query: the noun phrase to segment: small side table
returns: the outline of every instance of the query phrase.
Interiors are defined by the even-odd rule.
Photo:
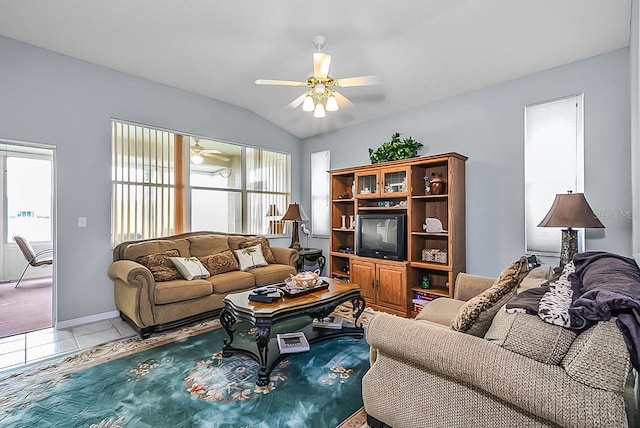
[[[325,264],[325,257],[324,257],[321,249],[313,248],[302,248],[298,251],[300,256],[296,262],[296,268],[298,272],[305,270],[305,266],[313,265],[317,265],[322,276]]]

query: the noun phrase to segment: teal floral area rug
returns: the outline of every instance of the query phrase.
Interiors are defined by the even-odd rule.
[[[362,408],[361,379],[369,367],[369,350],[366,340],[344,337],[313,344],[309,352],[293,354],[282,361],[272,372],[270,384],[260,388],[255,383],[258,366],[253,359],[238,354],[223,359],[221,351],[226,333],[216,320],[173,332],[153,336],[146,340],[134,338],[94,348],[89,351],[0,374],[0,427],[76,427],[107,428],[130,427],[314,427],[325,428],[338,426]],[[256,330],[246,324],[236,324],[238,336],[252,337]],[[309,321],[292,320],[278,330],[296,331]]]

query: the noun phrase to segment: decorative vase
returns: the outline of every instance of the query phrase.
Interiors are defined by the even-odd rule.
[[[341,229],[346,229],[346,215],[341,215]]]
[[[441,195],[445,193],[445,182],[442,178],[441,176],[437,176],[433,172],[430,182],[430,190],[431,194],[436,195]]]

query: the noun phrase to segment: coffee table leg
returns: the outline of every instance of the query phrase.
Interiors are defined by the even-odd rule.
[[[224,341],[223,353],[223,357],[227,357],[231,355],[230,353],[225,350],[233,342],[235,329],[232,328],[236,321],[235,316],[229,311],[225,307],[222,311],[220,315],[220,321],[225,330],[229,337],[228,341],[225,337]]]
[[[259,386],[267,386],[270,382],[270,374],[271,370],[267,368],[268,352],[268,347],[270,339],[270,335],[271,325],[264,325],[262,326],[256,326],[256,335],[255,335],[258,352],[260,367],[256,384]]]
[[[361,322],[359,326],[358,324],[358,320],[361,315],[363,312],[366,306],[366,304],[365,300],[361,297],[357,297],[353,298],[351,302],[352,302],[354,322],[354,326],[359,328],[363,326]]]

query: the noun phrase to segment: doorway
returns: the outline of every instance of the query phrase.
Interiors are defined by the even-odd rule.
[[[0,139],[0,166],[3,172],[0,176],[0,243],[0,338],[48,328],[54,325],[54,307],[55,278],[53,265],[33,266],[28,263],[28,258],[15,242],[14,236],[21,236],[27,240],[36,254],[53,251],[55,238],[55,198],[55,148],[51,146],[4,140]]]

